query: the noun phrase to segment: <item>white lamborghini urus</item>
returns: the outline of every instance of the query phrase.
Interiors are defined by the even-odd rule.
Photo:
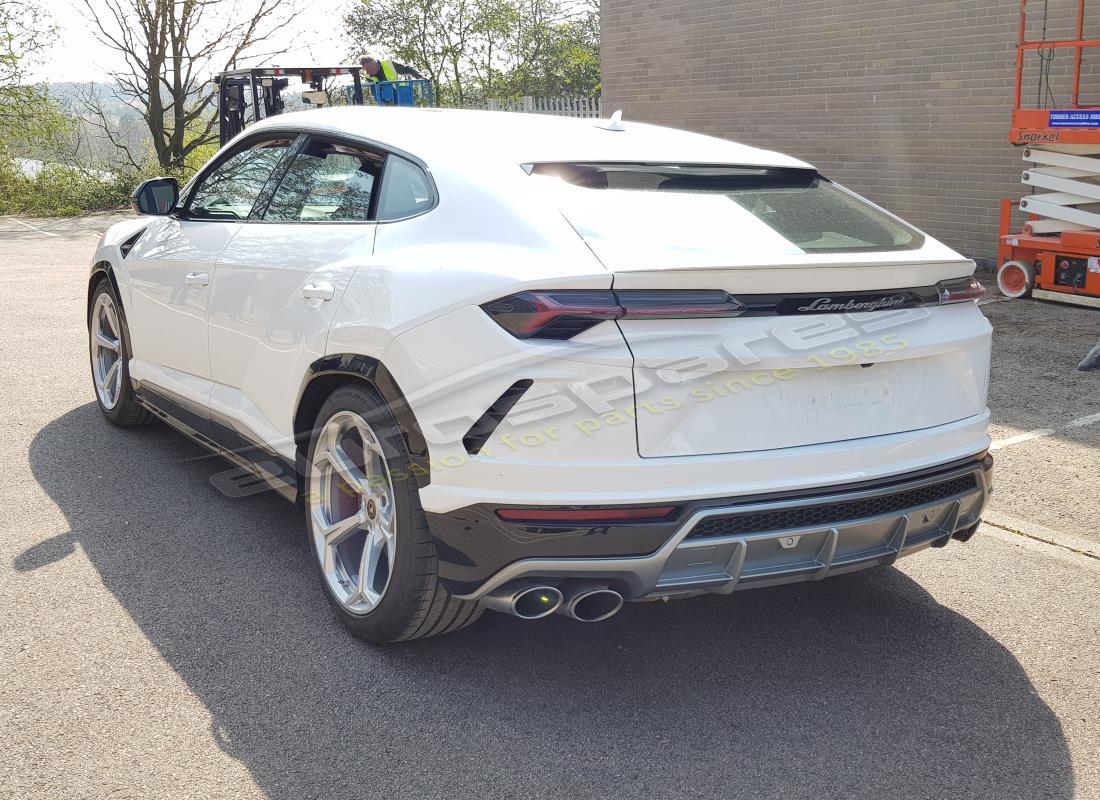
[[[97,249],[87,289],[91,368],[99,408],[117,426],[164,420],[304,507],[308,538],[327,598],[353,635],[389,643],[460,629],[486,608],[533,620],[556,612],[585,622],[607,619],[627,601],[682,597],[817,579],[878,565],[973,535],[991,488],[986,391],[990,360],[990,326],[979,311],[972,262],[792,158],[722,140],[643,124],[499,113],[356,107],[290,114],[258,123],[232,141],[180,191],[173,179],[148,180],[133,196],[140,216],[111,227]]]

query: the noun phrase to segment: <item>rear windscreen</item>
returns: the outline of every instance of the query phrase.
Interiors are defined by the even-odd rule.
[[[526,166],[531,175],[557,178],[576,187],[613,192],[639,192],[653,195],[653,203],[644,204],[662,217],[660,195],[668,194],[666,221],[673,224],[678,216],[691,212],[684,195],[701,195],[709,199],[723,197],[729,201],[730,223],[746,211],[791,245],[807,253],[815,253],[918,249],[923,243],[922,234],[809,169],[690,165],[587,163],[540,163]],[[713,205],[708,203],[707,214],[713,219]]]

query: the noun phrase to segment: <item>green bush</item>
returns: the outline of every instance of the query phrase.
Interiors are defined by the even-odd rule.
[[[152,158],[139,168],[131,168],[119,173],[112,173],[56,164],[47,166],[32,178],[21,173],[11,158],[7,157],[0,144],[0,214],[24,214],[32,216],[73,216],[88,212],[110,210],[127,207],[134,188],[147,178],[163,176],[176,177],[182,186],[219,149],[215,142],[193,149],[180,169],[164,169]]]
[[[0,160],[0,214],[20,213],[35,216],[72,216],[84,212],[109,210],[126,207],[137,177],[105,175],[60,165],[48,165],[32,178],[22,174],[11,160]]]

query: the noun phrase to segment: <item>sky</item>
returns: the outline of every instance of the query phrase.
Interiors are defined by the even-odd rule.
[[[81,7],[69,0],[41,0],[41,8],[51,16],[58,30],[57,39],[40,64],[34,66],[29,76],[36,81],[53,82],[106,80],[109,71],[122,65],[121,55],[97,42],[88,23],[77,9]],[[284,51],[278,56],[267,61],[286,66],[344,62],[347,46],[343,39],[341,20],[345,10],[356,0],[300,0],[305,12],[275,40],[277,49]],[[260,66],[245,58],[238,66]],[[247,5],[247,0],[241,0],[241,5]]]

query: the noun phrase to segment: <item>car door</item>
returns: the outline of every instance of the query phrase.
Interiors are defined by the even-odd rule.
[[[152,391],[201,419],[207,416],[212,377],[207,331],[211,276],[216,258],[240,230],[265,185],[295,140],[285,136],[251,139],[220,158],[198,178],[176,215],[155,218],[126,257],[131,289],[128,317],[133,350],[131,373],[147,391]]]
[[[385,156],[374,149],[312,134],[294,155],[267,205],[228,242],[214,269],[209,332],[213,384],[211,399],[212,418],[253,442],[293,459],[293,413],[302,379],[311,363],[323,355],[326,339],[341,298],[354,272],[371,259],[375,233],[373,211]]]

